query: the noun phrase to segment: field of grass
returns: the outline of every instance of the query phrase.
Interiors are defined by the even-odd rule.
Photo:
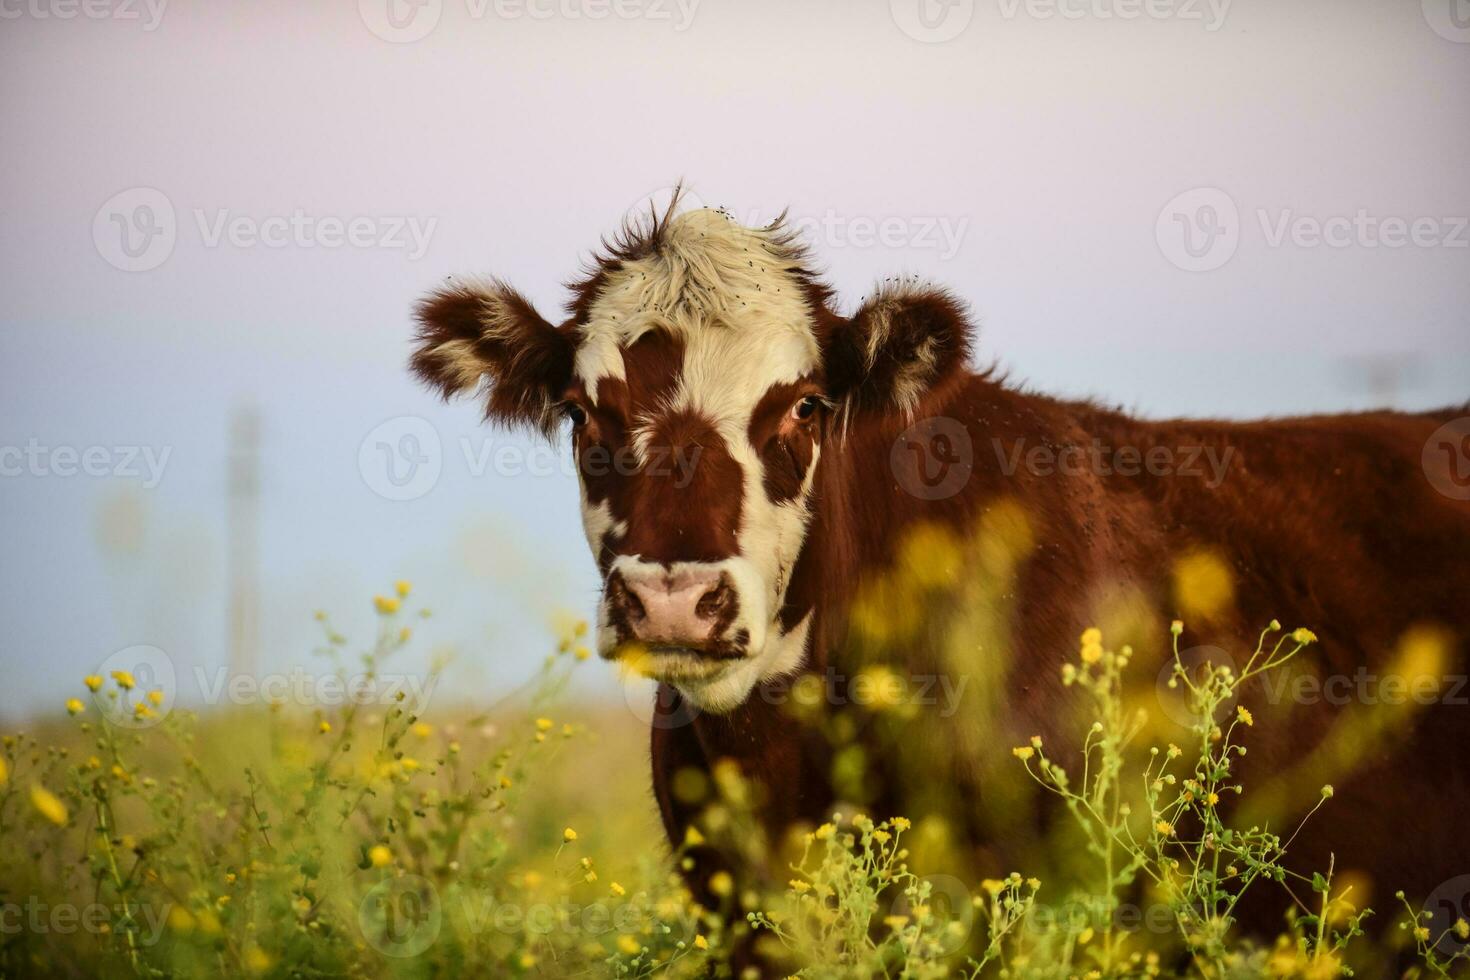
[[[1272,626],[1239,659],[1240,671],[1179,669],[1177,679],[1197,720],[1183,744],[1156,744],[1122,691],[1131,653],[1089,629],[1062,677],[1091,723],[1078,758],[1057,758],[1037,739],[1012,750],[1015,776],[1061,798],[1096,885],[1055,895],[1023,869],[1003,878],[949,884],[910,868],[909,841],[917,832],[904,814],[843,812],[798,836],[783,886],[757,892],[723,876],[711,883],[721,907],[700,908],[680,881],[681,850],[667,847],[648,786],[647,728],[626,710],[576,704],[563,695],[566,680],[586,657],[580,624],[557,640],[533,694],[488,716],[422,717],[412,698],[319,711],[275,705],[195,716],[170,706],[126,672],[79,679],[69,714],[28,733],[5,732],[0,764],[0,976],[388,976],[677,977],[727,974],[730,950],[754,944],[776,974],[810,978],[907,977],[1338,976],[1381,955],[1358,929],[1366,914],[1326,867],[1307,877],[1283,870],[1281,836],[1225,824],[1215,804],[1234,788],[1230,764],[1248,746],[1256,721],[1243,709],[1222,712],[1238,685],[1301,654],[1313,637]],[[323,654],[343,672],[375,672],[412,638],[411,589],[402,582],[397,595],[377,599],[378,635],[371,649],[355,656],[323,617]],[[1232,926],[1240,897],[1288,880],[1312,897],[1273,946],[1247,943]],[[704,826],[750,840],[743,813],[748,796],[739,771],[721,767],[696,790],[706,801]],[[1416,950],[1423,976],[1449,976],[1466,965],[1406,907],[1377,910],[1400,919],[1398,957]],[[1117,910],[1140,889],[1163,914],[1162,928],[1143,930],[1121,923]],[[1319,808],[1331,809],[1331,788],[1323,786]]]

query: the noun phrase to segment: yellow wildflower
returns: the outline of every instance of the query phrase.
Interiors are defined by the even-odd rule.
[[[378,613],[385,615],[389,615],[398,612],[400,605],[400,599],[392,597],[387,597],[379,595],[374,597],[374,605]]]
[[[331,729],[331,724],[325,720],[321,720],[318,725],[318,731],[322,734],[330,733]]]
[[[36,810],[49,821],[59,826],[64,825],[68,818],[68,810],[62,801],[49,791],[40,785],[32,785],[30,793],[31,801]]]
[[[95,692],[99,690],[103,683],[103,678],[97,675],[89,675],[84,678],[84,684],[90,691]]]
[[[379,844],[374,846],[369,850],[368,855],[370,861],[373,867],[380,868],[385,867],[391,864],[393,860],[393,856],[391,850],[385,845]]]
[[[111,675],[118,687],[124,690],[131,690],[135,685],[135,681],[130,672],[122,670],[111,671]]]
[[[1292,640],[1298,644],[1305,645],[1316,642],[1318,638],[1315,633],[1308,629],[1304,628],[1297,628],[1291,635]]]
[[[835,827],[831,822],[820,825],[814,832],[814,837],[818,840],[825,840],[833,836],[835,832]]]
[[[1239,722],[1247,726],[1253,726],[1254,722],[1253,716],[1251,712],[1243,706],[1237,706],[1237,717]]]
[[[709,946],[708,941],[703,934],[696,934],[693,942],[695,947],[701,950],[707,950]]]
[[[1089,627],[1082,632],[1080,640],[1080,646],[1086,646],[1096,644],[1100,644],[1102,640],[1102,635],[1100,629],[1096,627]]]
[[[74,716],[85,711],[85,706],[82,701],[76,698],[71,698],[66,701],[65,707],[69,714]]]
[[[563,832],[563,841],[567,843],[576,841],[578,837],[577,833],[572,827],[566,827]]]
[[[406,580],[398,580],[395,584],[395,590],[398,597],[407,597],[410,593],[412,589],[411,583]]]
[[[691,825],[686,828],[683,845],[690,848],[704,843],[705,839],[698,829]]]
[[[910,829],[912,825],[910,821],[905,817],[899,816],[893,818],[891,822],[896,829],[903,831]]]
[[[1164,837],[1174,836],[1175,830],[1172,824],[1165,820],[1159,820],[1155,825],[1156,831]]]
[[[421,739],[428,739],[433,733],[433,726],[425,722],[418,722],[412,726],[412,733],[417,737]]]
[[[535,724],[538,730],[544,732],[549,730],[554,727],[554,723],[551,719],[543,717],[537,718]]]
[[[148,701],[155,706],[161,706],[165,699],[164,691],[156,689],[148,693],[147,697]]]
[[[793,879],[788,882],[790,888],[800,894],[804,894],[810,890],[811,884],[805,880],[797,879]]]
[[[710,876],[707,883],[710,893],[720,897],[728,896],[733,890],[734,883],[730,873],[723,871],[718,871]]]
[[[629,956],[634,956],[638,954],[641,948],[639,943],[634,936],[627,934],[621,934],[617,940],[617,944],[619,951]]]
[[[610,883],[609,890],[612,895],[616,897],[623,897],[626,893],[626,889],[619,883],[615,881]]]

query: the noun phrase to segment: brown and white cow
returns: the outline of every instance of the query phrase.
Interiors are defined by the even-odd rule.
[[[942,810],[969,868],[1008,872],[1034,825],[993,788],[1011,747],[1036,731],[1066,743],[1068,717],[1057,669],[1083,628],[1111,616],[1128,639],[1160,663],[1167,621],[1180,613],[1175,560],[1196,552],[1221,555],[1230,575],[1227,609],[1187,628],[1185,640],[1235,649],[1273,616],[1317,631],[1313,671],[1335,675],[1384,669],[1411,627],[1449,638],[1446,678],[1462,674],[1470,617],[1470,503],[1435,489],[1424,468],[1425,441],[1464,410],[1413,415],[1385,412],[1264,422],[1144,422],[1098,406],[1041,397],[969,367],[972,327],[962,303],[943,290],[906,282],[885,283],[851,315],[840,315],[801,246],[783,227],[744,228],[719,211],[670,209],[621,234],[572,289],[565,319],[554,325],[503,282],[454,280],[423,300],[413,371],[447,395],[482,391],[488,420],[556,433],[568,426],[581,477],[583,526],[605,584],[597,625],[602,657],[635,656],[662,685],[652,737],[654,788],[671,841],[681,842],[701,803],[674,790],[674,775],[732,759],[759,790],[757,807],[769,831],[822,820],[837,800],[832,739],[770,696],[801,675],[852,677],[854,602],[868,601],[903,623],[879,642],[879,656],[905,670],[976,676],[976,710],[922,720],[924,737],[871,759],[883,786],[866,804],[916,818]],[[1328,699],[1271,710],[1271,724],[1262,723],[1248,761],[1264,777],[1311,760],[1311,787],[1278,786],[1283,813],[1310,806],[1325,774],[1337,784],[1333,813],[1292,849],[1303,867],[1359,868],[1380,884],[1379,905],[1395,887],[1422,898],[1440,881],[1469,872],[1470,709],[1445,696],[1325,762],[1313,753],[1349,708]],[[1019,519],[1006,561],[990,550],[920,553],[959,582],[943,594],[875,586],[913,556],[911,529],[943,527],[963,542]],[[1054,454],[1099,444],[1177,465],[1017,466],[1037,446]],[[1176,464],[1185,452],[1231,464],[1213,481]],[[932,494],[901,470],[911,448],[921,476],[950,481]],[[954,642],[956,622],[974,631],[974,642]],[[933,599],[932,617],[907,607]],[[929,437],[944,450],[923,458]]]

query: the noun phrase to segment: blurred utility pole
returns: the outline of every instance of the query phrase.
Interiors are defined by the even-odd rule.
[[[1367,392],[1367,404],[1375,408],[1400,408],[1405,390],[1412,391],[1422,383],[1424,378],[1424,364],[1419,355],[1410,353],[1380,353],[1356,356],[1346,360],[1348,382],[1355,392]]]
[[[258,661],[259,615],[258,518],[260,482],[260,420],[255,408],[248,406],[236,411],[230,423],[230,442],[228,466],[229,498],[228,526],[229,658],[231,676],[254,675]]]

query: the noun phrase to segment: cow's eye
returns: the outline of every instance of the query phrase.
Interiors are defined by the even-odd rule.
[[[805,420],[812,417],[822,402],[817,396],[806,396],[793,406],[791,414],[796,420]]]
[[[584,409],[578,404],[569,402],[565,404],[564,411],[567,417],[571,422],[574,427],[582,427],[587,421],[587,415]]]

